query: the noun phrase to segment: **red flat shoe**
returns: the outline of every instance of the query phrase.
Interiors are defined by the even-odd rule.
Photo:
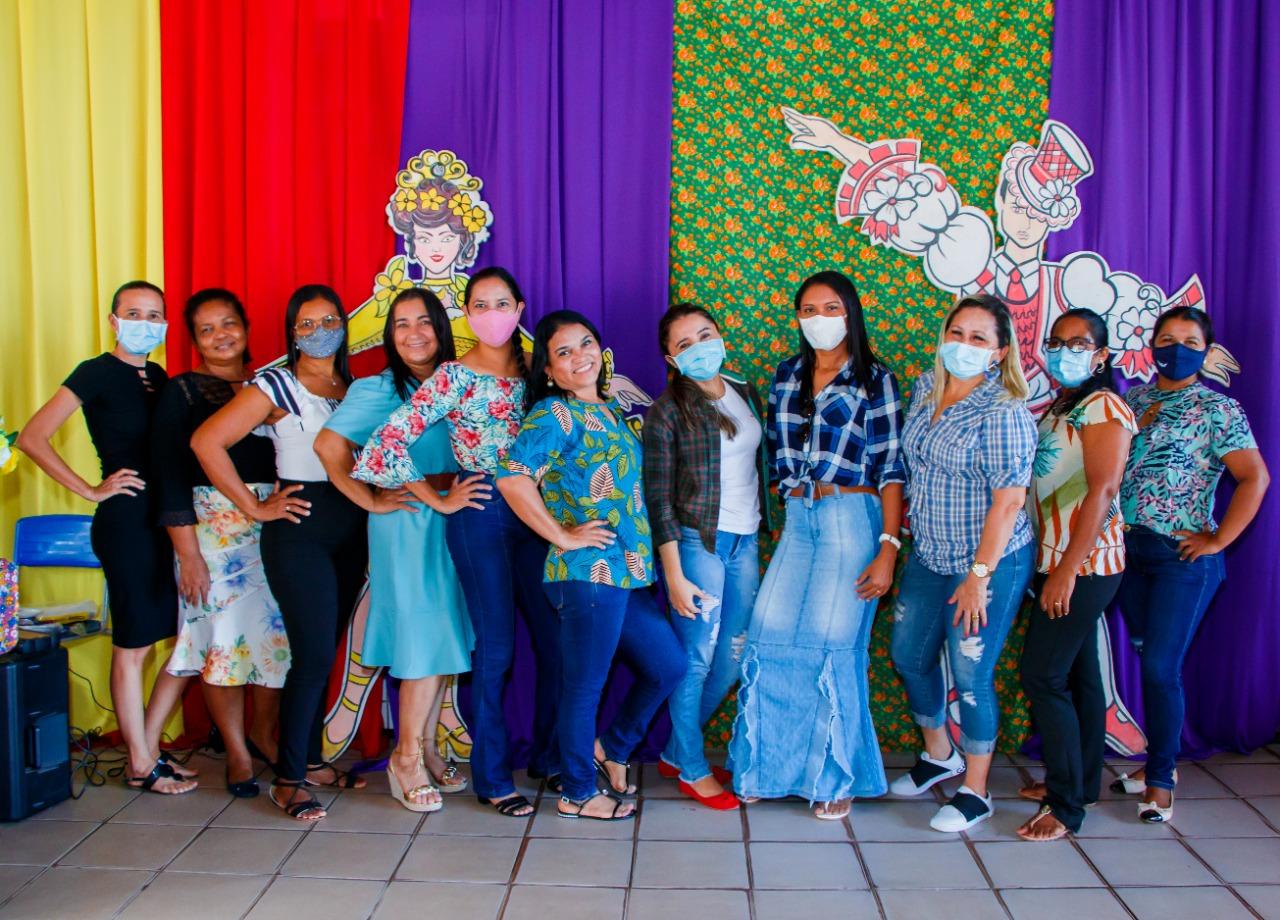
[[[688,783],[680,780],[678,787],[681,793],[695,800],[700,804],[715,810],[725,811],[738,809],[740,805],[736,796],[732,793],[724,790],[714,796],[705,796],[699,793]]]
[[[660,759],[657,766],[660,776],[670,779],[677,779],[680,772],[678,768]],[[712,765],[712,774],[723,786],[731,786],[733,774],[723,767]]]

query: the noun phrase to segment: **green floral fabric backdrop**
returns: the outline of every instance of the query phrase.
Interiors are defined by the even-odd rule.
[[[731,369],[753,381],[764,396],[776,364],[797,350],[798,334],[791,308],[793,293],[804,276],[830,267],[850,274],[859,288],[874,346],[905,387],[932,362],[936,329],[951,298],[927,283],[917,260],[871,244],[854,223],[837,226],[833,203],[841,165],[826,153],[791,151],[779,108],[784,105],[827,118],[864,141],[917,137],[923,159],[944,169],[966,203],[990,203],[1001,159],[1012,140],[1035,140],[1047,111],[1053,4],[1008,0],[957,2],[822,2],[815,0],[763,3],[680,0],[676,6],[674,35],[671,284],[673,300],[691,300],[714,309],[726,333]],[[882,746],[893,751],[917,748],[917,734],[889,656],[891,594],[878,615],[871,646],[871,705]],[[1030,727],[1016,677],[1023,632],[1022,624],[1010,637],[996,675],[1003,712],[1001,750],[1016,750]],[[728,742],[733,704],[729,700],[707,730],[712,744]]]

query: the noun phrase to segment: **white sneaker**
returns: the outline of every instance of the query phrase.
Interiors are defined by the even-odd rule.
[[[954,747],[946,760],[934,760],[925,752],[921,752],[915,765],[905,774],[894,780],[889,788],[892,793],[901,796],[916,796],[928,790],[938,783],[961,774],[966,770],[963,756]]]
[[[942,807],[930,821],[930,825],[934,830],[953,833],[967,830],[990,818],[995,811],[991,797],[981,797],[962,784],[948,803]]]

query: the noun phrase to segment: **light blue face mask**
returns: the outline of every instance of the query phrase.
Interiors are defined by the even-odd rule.
[[[722,338],[711,338],[694,344],[680,354],[673,356],[673,360],[680,373],[696,381],[707,381],[713,379],[719,372],[725,359],[726,351]]]
[[[295,342],[300,351],[310,357],[317,358],[326,358],[335,354],[342,345],[345,337],[345,330],[339,325],[331,329],[322,327],[307,335],[296,337]]]
[[[130,354],[139,356],[146,355],[164,343],[167,330],[167,322],[153,322],[138,320],[127,320],[116,317],[117,342]]]
[[[1076,353],[1064,346],[1054,351],[1047,351],[1047,369],[1050,375],[1064,387],[1073,388],[1083,384],[1093,373],[1092,364],[1095,352],[1092,350]]]
[[[992,363],[993,350],[982,348],[961,342],[950,341],[943,344],[939,351],[944,366],[948,373],[960,379],[969,379],[985,373]]]

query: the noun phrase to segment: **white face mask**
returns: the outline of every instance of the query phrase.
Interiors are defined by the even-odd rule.
[[[805,338],[814,349],[821,351],[834,350],[845,338],[847,333],[846,316],[838,316],[816,315],[799,319],[801,330]]]

